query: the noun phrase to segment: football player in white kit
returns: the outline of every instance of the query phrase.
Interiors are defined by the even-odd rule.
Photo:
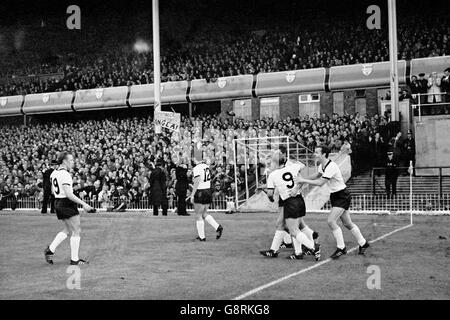
[[[319,233],[313,230],[304,222],[304,217],[300,217],[299,227],[300,231],[306,234],[308,238],[313,240],[316,244],[318,242]],[[285,157],[286,161],[285,166],[290,166],[290,165],[299,163],[301,166],[301,170],[306,166],[302,163],[293,161],[289,159],[287,150],[286,146],[282,145],[278,148]],[[282,242],[280,246],[275,251],[279,249],[288,248],[293,248],[292,239],[288,231],[286,231]],[[295,195],[301,191],[301,184],[297,184],[293,189],[290,189],[290,194]],[[282,212],[283,208],[279,201],[279,214],[278,223],[284,223],[283,214]],[[317,254],[316,258],[317,262],[320,258],[320,250]],[[278,194],[275,188],[275,194],[274,198],[278,200]],[[312,253],[307,250],[302,250],[308,255]],[[274,246],[275,248],[279,240],[277,240]]]
[[[359,245],[359,254],[364,255],[366,250],[369,246],[369,242],[363,237],[358,226],[352,222],[349,211],[351,200],[351,195],[347,188],[341,173],[339,166],[328,158],[331,149],[324,145],[315,148],[314,154],[316,159],[320,164],[319,168],[317,173],[308,179],[299,176],[295,179],[296,183],[305,183],[313,185],[320,186],[327,183],[331,193],[330,196],[331,205],[332,207],[328,217],[328,224],[337,243],[337,249],[331,256],[332,259],[336,259],[347,253],[341,228],[337,224],[339,217],[343,224],[353,235],[356,239]]]
[[[211,179],[211,175],[209,167],[206,163],[194,159],[195,166],[193,170],[194,184],[190,199],[190,202],[193,203],[196,216],[196,225],[198,233],[198,237],[195,239],[202,242],[206,240],[204,228],[204,221],[208,222],[216,231],[216,239],[220,239],[223,231],[223,227],[217,223],[213,217],[207,213],[209,205],[212,201]]]
[[[58,160],[59,168],[51,173],[50,179],[52,186],[52,192],[55,197],[55,210],[58,219],[63,221],[64,225],[64,229],[58,233],[51,244],[44,250],[45,259],[49,264],[53,264],[53,256],[57,247],[61,243],[71,234],[70,242],[71,254],[70,265],[77,265],[89,263],[86,260],[80,259],[78,255],[80,243],[80,216],[77,208],[77,204],[81,204],[86,212],[95,212],[95,209],[77,197],[73,193],[72,185],[73,181],[69,171],[74,165],[74,160],[72,155],[66,152],[61,152],[58,156]]]
[[[299,193],[291,196],[290,191],[295,187],[295,183],[294,179],[305,165],[298,163],[291,163],[287,166],[285,156],[279,149],[272,154],[272,165],[275,169],[269,175],[267,185],[269,198],[272,202],[275,188],[279,193],[282,210],[277,221],[277,229],[275,233],[272,245],[270,250],[259,252],[263,255],[269,257],[276,257],[278,254],[277,250],[282,242],[285,235],[286,226],[292,238],[295,252],[287,258],[291,259],[303,259],[303,254],[302,246],[309,252],[315,256],[318,261],[320,258],[320,245],[314,243],[313,239],[308,238],[305,233],[299,230],[300,219],[306,214],[306,207],[302,195]]]

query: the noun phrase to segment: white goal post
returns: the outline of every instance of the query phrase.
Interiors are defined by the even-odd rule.
[[[234,194],[236,207],[237,209],[244,203],[259,189],[264,188],[267,180],[267,170],[271,153],[281,147],[285,147],[288,159],[302,162],[306,166],[305,170],[307,175],[315,172],[315,164],[313,156],[313,151],[288,136],[269,136],[263,137],[238,138],[233,140],[234,154],[233,163],[234,167],[235,195]],[[239,189],[239,181],[243,182],[244,188]]]

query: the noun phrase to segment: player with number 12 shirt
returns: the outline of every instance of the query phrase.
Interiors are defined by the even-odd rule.
[[[211,175],[209,167],[206,163],[194,159],[194,164],[196,164],[193,170],[194,180],[194,184],[190,199],[191,203],[193,203],[196,216],[196,225],[198,233],[198,237],[195,239],[202,242],[206,240],[204,228],[204,221],[208,222],[216,231],[216,239],[220,239],[222,235],[223,229],[207,211],[212,200],[211,181]]]

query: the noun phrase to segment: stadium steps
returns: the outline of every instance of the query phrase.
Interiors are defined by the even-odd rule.
[[[417,176],[413,178],[413,193],[420,194],[435,194],[439,193],[439,177],[435,176]],[[352,176],[347,183],[350,192],[354,194],[372,194],[372,177],[370,173],[366,173],[355,177]],[[405,193],[406,195],[410,190],[410,176],[399,176],[397,182],[397,193],[401,194]],[[381,193],[385,193],[385,175],[381,175],[376,177],[375,182],[375,191],[377,194]],[[442,176],[442,193],[450,193],[450,176]]]

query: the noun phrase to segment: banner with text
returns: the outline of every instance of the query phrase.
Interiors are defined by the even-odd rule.
[[[167,128],[174,131],[179,132],[180,128],[180,125],[181,117],[179,113],[169,112],[159,111],[161,112],[155,112],[155,123],[156,125],[160,125],[165,128]]]

